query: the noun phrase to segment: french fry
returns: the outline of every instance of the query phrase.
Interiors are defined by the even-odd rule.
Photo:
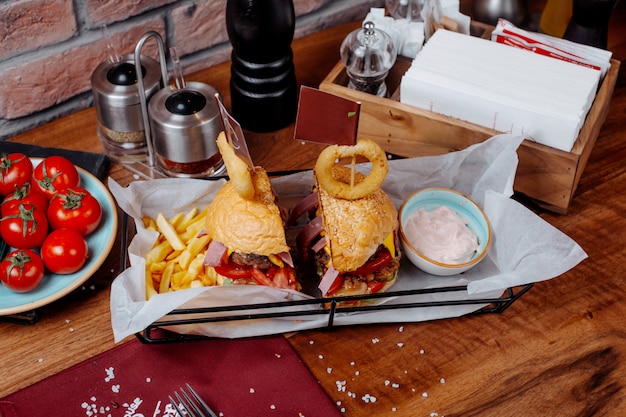
[[[156,222],[151,218],[147,216],[146,216],[142,218],[144,225],[145,228],[149,230],[157,230]]]
[[[148,275],[146,277],[146,299],[148,300],[153,296],[157,294],[157,292],[154,287],[152,280],[152,276]]]
[[[168,292],[171,282],[171,278],[174,271],[175,266],[175,262],[168,262],[162,273],[161,279],[159,287],[159,293],[163,293]]]
[[[179,234],[183,233],[188,226],[193,220],[194,218],[198,213],[198,212],[197,208],[194,208],[188,212],[182,219],[180,223],[177,227],[176,230]]]
[[[159,236],[153,247],[145,256],[146,266],[146,282],[147,286],[146,295],[150,297],[157,293],[163,293],[201,286],[214,286],[218,284],[218,276],[214,269],[204,266],[204,258],[211,239],[208,235],[201,233],[204,228],[207,208],[200,211],[194,208],[186,213],[180,212],[167,219],[161,212],[155,220],[147,216],[142,219],[146,228],[151,228],[159,232]]]
[[[186,248],[184,243],[176,232],[175,228],[167,220],[162,213],[158,213],[156,221],[156,224],[159,231],[171,245],[173,249],[178,250],[183,250]]]
[[[201,236],[195,236],[188,241],[185,250],[183,250],[178,258],[179,266],[180,264],[181,269],[188,269],[192,261],[203,249],[206,250],[210,239],[210,237],[206,235]]]
[[[180,212],[176,214],[169,219],[168,218],[168,223],[171,225],[174,230],[176,230],[178,226],[182,221],[184,217],[184,213],[182,212]]]
[[[172,245],[166,240],[159,243],[155,246],[145,255],[146,265],[149,265],[153,263],[157,263],[163,261],[172,251]]]

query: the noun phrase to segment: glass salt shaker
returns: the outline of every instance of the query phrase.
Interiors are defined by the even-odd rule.
[[[348,87],[353,89],[382,97],[387,97],[387,87],[385,81],[389,71],[395,63],[397,55],[397,49],[390,36],[385,32],[376,28],[373,22],[364,22],[363,27],[352,32],[343,40],[340,50],[341,58],[350,79]]]

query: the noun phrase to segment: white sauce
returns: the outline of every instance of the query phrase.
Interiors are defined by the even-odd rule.
[[[405,236],[417,250],[427,257],[440,263],[457,264],[468,262],[479,248],[477,235],[467,226],[467,220],[459,216],[456,212],[445,206],[441,206],[431,211],[421,208],[407,217],[404,227]]]

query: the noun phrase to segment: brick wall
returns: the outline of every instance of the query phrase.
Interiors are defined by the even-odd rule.
[[[92,105],[90,77],[96,66],[107,58],[106,43],[102,37],[101,26],[106,24],[112,43],[120,54],[132,53],[137,40],[150,29],[163,35],[167,47],[175,46],[186,74],[229,60],[230,50],[225,24],[225,0],[0,0],[0,141],[41,124]],[[296,15],[296,38],[345,22],[363,18],[371,7],[382,7],[385,0],[294,0]],[[154,42],[147,42],[145,52],[149,54]]]

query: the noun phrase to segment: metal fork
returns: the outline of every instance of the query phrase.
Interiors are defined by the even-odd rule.
[[[195,392],[191,386],[187,382],[186,387],[190,394],[190,396],[181,386],[179,395],[175,390],[174,395],[178,401],[174,400],[173,396],[169,396],[170,402],[180,417],[217,417],[217,416],[200,396]]]

